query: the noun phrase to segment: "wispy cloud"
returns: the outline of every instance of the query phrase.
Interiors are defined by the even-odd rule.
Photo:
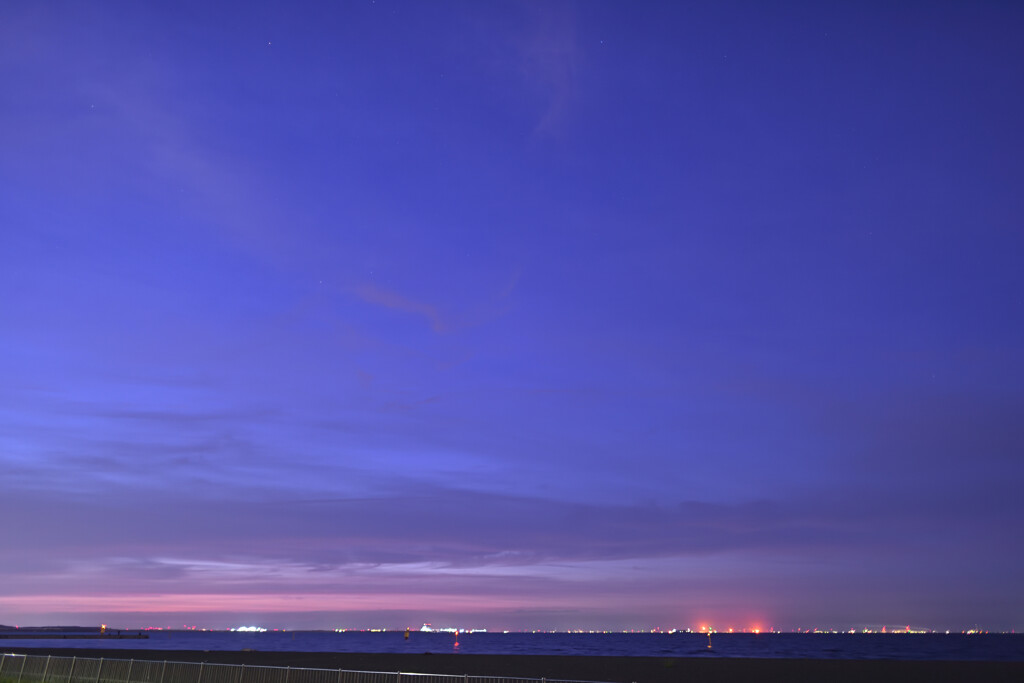
[[[362,284],[355,288],[356,295],[364,302],[391,310],[412,314],[421,317],[427,321],[433,331],[440,334],[449,331],[449,327],[443,319],[438,309],[434,305],[405,296],[396,292],[380,288],[371,284]]]
[[[575,95],[577,75],[581,54],[576,35],[576,19],[573,8],[567,4],[532,5],[532,29],[522,45],[522,67],[527,83],[544,94],[546,102],[534,131],[541,134],[554,134],[565,122]]]

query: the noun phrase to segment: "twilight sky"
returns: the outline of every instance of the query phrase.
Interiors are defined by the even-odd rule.
[[[1024,515],[1024,5],[998,2],[648,2],[44,3],[13,0],[0,14],[0,623],[318,627],[419,626],[420,622],[499,628],[912,625],[935,628],[1024,629],[1020,522]]]

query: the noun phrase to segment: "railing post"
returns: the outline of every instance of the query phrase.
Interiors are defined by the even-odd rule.
[[[291,669],[290,665],[286,670],[286,674],[284,683],[289,683]]]
[[[198,678],[196,683],[202,683],[202,679],[204,668],[204,662],[200,662],[200,668]]]
[[[129,664],[128,671],[126,677],[126,683],[130,683],[134,663],[134,659],[131,659]]]
[[[159,683],[163,683],[164,681],[164,677],[166,669],[167,662],[165,659],[161,670],[160,681]]]
[[[21,669],[19,670],[18,683],[21,683],[22,677],[27,660],[27,655],[23,656]]]
[[[42,683],[46,683],[46,678],[51,660],[51,656],[47,654],[47,658],[42,677]]]
[[[237,683],[242,683],[244,676],[245,666],[244,662],[240,667],[240,671]]]
[[[77,659],[77,657],[73,656],[72,663],[68,677],[67,683],[71,683],[73,677]]]
[[[338,679],[337,683],[342,683],[342,676],[343,670],[340,668],[339,667],[338,674]]]
[[[96,683],[99,683],[101,676],[104,659],[101,656],[99,663],[98,669],[96,677]]]

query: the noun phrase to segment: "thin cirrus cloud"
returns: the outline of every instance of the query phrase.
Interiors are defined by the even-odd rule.
[[[671,507],[641,507],[567,503],[533,498],[441,489],[413,480],[400,489],[391,481],[392,489],[373,497],[303,502],[295,500],[259,501],[202,499],[171,483],[166,490],[135,493],[129,488],[97,500],[52,496],[37,523],[60,547],[86,549],[93,557],[119,549],[163,547],[179,555],[198,545],[216,548],[220,557],[255,555],[274,560],[324,565],[357,562],[440,562],[450,566],[521,566],[536,563],[697,556],[734,552],[769,552],[810,557],[843,549],[877,550],[896,546],[900,535],[914,529],[927,534],[933,525],[963,517],[964,513],[944,512],[940,502],[905,504],[895,497],[850,509],[857,501],[838,503],[813,498],[798,506],[768,503],[729,505],[690,502]],[[59,555],[58,551],[35,545],[28,530],[8,529],[4,540],[25,547],[28,555]],[[31,499],[15,494],[3,504],[13,510]],[[516,519],[514,528],[503,520]],[[497,537],[492,529],[504,528]]]
[[[448,330],[448,326],[435,306],[431,304],[404,296],[396,292],[380,288],[371,284],[363,284],[355,287],[355,292],[359,299],[367,303],[387,309],[410,314],[423,318],[435,333],[443,333]]]
[[[735,592],[754,590],[766,581],[787,585],[828,566],[840,577],[856,566],[861,580],[887,581],[891,568],[914,568],[913,553],[928,546],[930,524],[942,523],[941,507],[928,511],[904,507],[896,499],[857,509],[855,500],[830,508],[824,500],[808,500],[800,511],[770,503],[724,507],[690,502],[675,509],[646,509],[558,504],[543,500],[504,498],[453,491],[428,492],[418,486],[404,494],[367,500],[261,503],[201,501],[178,503],[167,493],[134,501],[130,493],[92,512],[72,503],[54,501],[39,527],[53,545],[49,549],[34,547],[29,537],[7,531],[4,541],[26,549],[25,558],[37,560],[33,571],[12,572],[4,594],[17,606],[45,600],[46,590],[77,585],[76,594],[111,595],[111,577],[121,576],[118,603],[127,612],[183,611],[192,613],[243,610],[253,594],[265,596],[253,603],[270,612],[294,611],[305,599],[290,601],[288,597],[310,593],[341,610],[355,603],[385,611],[403,606],[429,612],[450,596],[510,594],[508,605],[497,599],[491,615],[546,599],[564,608],[585,606],[588,595],[619,592],[623,579],[639,578],[663,562],[664,572],[654,571],[650,594],[631,581],[630,600],[654,601],[674,571],[689,577],[690,590],[726,583]],[[963,563],[958,556],[989,540],[965,537],[951,525],[947,539],[963,543],[943,558],[952,569]],[[775,576],[763,565],[760,580],[746,573],[745,564],[729,557],[774,557],[782,573]],[[200,546],[219,549],[208,558],[170,560],[158,554],[144,565],[115,558],[173,552],[186,559]],[[67,603],[83,613],[99,607],[100,599],[82,597]],[[868,555],[882,560],[874,572],[858,566],[856,558]],[[210,599],[201,610],[188,593],[199,586]],[[914,530],[925,535],[919,549],[900,540]],[[94,559],[63,568],[63,557],[68,553]],[[496,539],[493,529],[514,517],[517,526]],[[39,562],[49,556],[51,571],[39,571]],[[721,569],[731,565],[732,579]],[[575,596],[560,603],[558,595]],[[156,593],[168,597],[148,601]],[[22,503],[16,495],[9,505]]]

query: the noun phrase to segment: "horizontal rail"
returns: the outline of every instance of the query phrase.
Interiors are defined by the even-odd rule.
[[[0,658],[0,683],[403,683],[403,679],[408,683],[595,683],[599,682],[558,679],[394,672],[355,671],[351,670],[187,662],[32,655],[5,653]]]

